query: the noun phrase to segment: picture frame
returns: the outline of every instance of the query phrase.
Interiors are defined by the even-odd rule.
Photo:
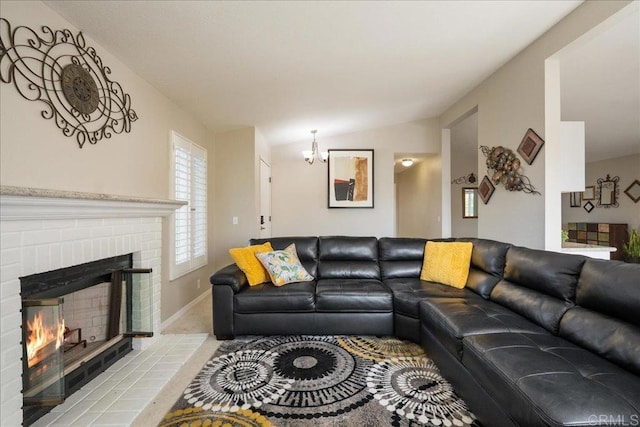
[[[596,207],[590,202],[592,201],[588,201],[583,207],[586,212],[589,213]]]
[[[580,192],[570,192],[570,207],[581,207],[581,199]]]
[[[328,176],[327,180],[328,190],[328,208],[374,208],[374,149],[329,149],[328,154]]]
[[[584,192],[582,192],[581,197],[582,201],[591,200],[595,200],[595,186],[586,186]]]
[[[495,188],[493,184],[487,175],[485,175],[478,188],[478,193],[480,197],[485,205],[489,202],[495,190]]]
[[[634,203],[638,203],[640,200],[640,180],[636,179],[624,190],[624,192]]]
[[[527,163],[527,164],[531,165],[537,156],[544,144],[544,140],[539,136],[537,134],[533,129],[529,128],[525,134],[517,150],[517,151]]]

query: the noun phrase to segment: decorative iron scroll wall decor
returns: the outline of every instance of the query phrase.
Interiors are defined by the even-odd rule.
[[[473,172],[470,173],[470,174],[463,176],[457,178],[451,181],[452,184],[474,184],[477,182],[477,178]]]
[[[497,185],[501,183],[507,191],[522,191],[529,194],[540,194],[531,183],[528,177],[520,173],[521,169],[521,163],[512,150],[501,146],[494,147],[480,146],[480,149],[487,158],[486,163],[488,169],[493,171],[491,181]]]
[[[124,92],[120,84],[109,79],[111,69],[104,65],[93,47],[88,46],[81,31],[75,36],[67,29],[53,31],[50,27],[42,26],[41,36],[29,27],[21,26],[13,28],[6,19],[0,17],[0,80],[4,83],[13,83],[21,96],[30,101],[42,101],[46,107],[41,113],[43,118],[52,119],[65,136],[75,137],[81,149],[85,143],[95,144],[102,139],[111,137],[113,133],[131,132],[131,123],[138,119],[136,112],[132,109],[130,96]]]

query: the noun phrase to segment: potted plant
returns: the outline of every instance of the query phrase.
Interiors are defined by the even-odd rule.
[[[636,229],[631,229],[629,234],[629,238],[628,242],[623,245],[623,250],[625,254],[625,258],[627,262],[636,263],[640,263],[640,236]]]

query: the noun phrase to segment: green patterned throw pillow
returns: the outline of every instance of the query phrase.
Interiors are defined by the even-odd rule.
[[[296,251],[295,244],[292,244],[283,250],[278,250],[269,252],[257,253],[255,255],[266,269],[271,279],[272,283],[276,286],[281,286],[290,283],[297,282],[311,281],[315,279],[305,269],[300,262]]]

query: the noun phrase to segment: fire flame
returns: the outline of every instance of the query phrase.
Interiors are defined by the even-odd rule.
[[[65,328],[63,320],[57,325],[48,326],[44,324],[43,317],[43,312],[39,311],[34,317],[32,322],[27,320],[27,324],[28,334],[26,348],[28,362],[28,366],[31,367],[39,351],[51,343],[55,341],[55,348],[58,349],[62,346],[64,339],[64,334]]]

